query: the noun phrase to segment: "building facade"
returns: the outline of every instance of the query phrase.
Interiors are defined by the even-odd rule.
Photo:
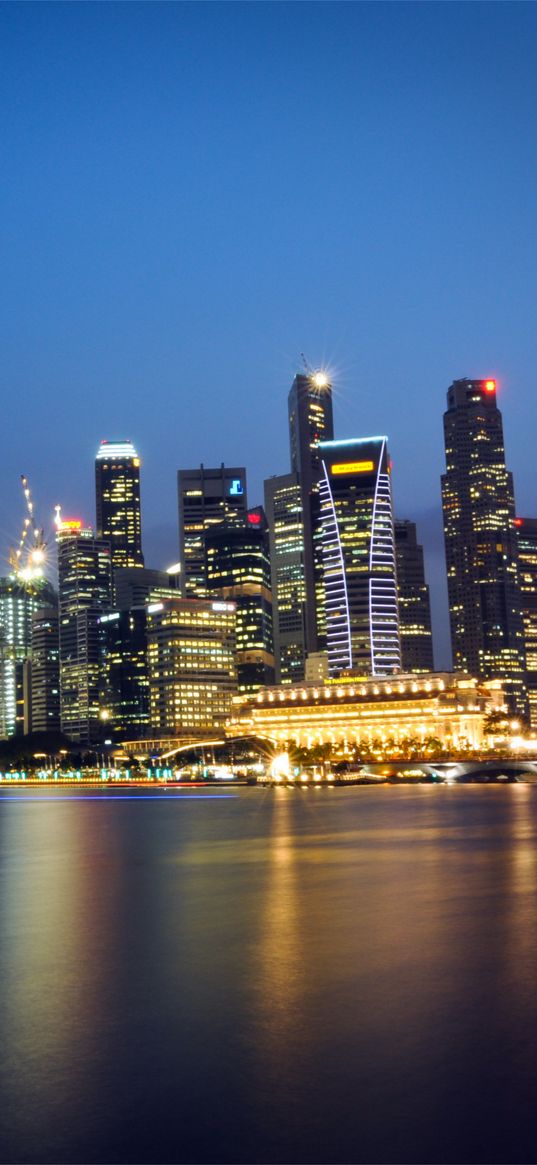
[[[484,678],[501,677],[505,682],[506,696],[513,712],[526,715],[524,632],[518,576],[513,476],[506,470],[502,418],[497,402],[495,380],[455,380],[448,391],[444,425],[446,471],[442,478],[442,497],[452,651],[454,668]]]
[[[32,620],[32,643],[29,679],[30,693],[30,724],[32,732],[59,731],[61,727],[60,706],[59,612],[58,603],[40,608],[34,612]]]
[[[217,524],[242,527],[246,519],[247,503],[246,470],[242,467],[228,468],[222,463],[219,468],[206,468],[203,464],[197,469],[178,471],[179,541],[181,572],[181,589],[184,596],[203,598],[207,593],[205,535]]]
[[[193,737],[221,733],[231,713],[232,699],[236,691],[235,652],[235,604],[224,600],[204,600],[172,598],[149,604],[147,608],[148,664],[149,673],[151,734],[156,737],[179,736]]]
[[[304,539],[303,518],[300,483],[296,472],[267,479],[264,487],[265,509],[269,530],[269,541],[271,572],[271,587],[273,602],[274,644],[276,682],[284,684],[298,682],[304,678],[306,653],[306,590],[304,568]]]
[[[395,542],[402,671],[409,673],[428,673],[434,670],[433,653],[433,644],[429,590],[425,577],[423,547],[418,543],[415,523],[407,520],[395,520],[394,526]]]
[[[4,738],[23,732],[25,723],[22,664],[31,656],[33,616],[40,607],[54,602],[54,592],[45,577],[26,579],[20,574],[13,573],[0,579],[0,737]]]
[[[326,373],[320,370],[306,374],[296,374],[289,393],[288,408],[291,472],[298,474],[303,530],[303,567],[305,591],[305,654],[315,653],[326,648],[326,639],[322,552],[320,532],[320,508],[319,485],[322,473],[319,449],[320,443],[333,440],[334,435],[333,422],[332,387]]]
[[[323,744],[340,745],[346,748],[365,745],[369,748],[398,747],[409,741],[417,745],[432,740],[446,749],[479,748],[483,742],[487,713],[502,709],[504,699],[501,681],[479,681],[474,678],[450,673],[435,673],[421,676],[400,674],[393,678],[353,680],[348,677],[319,686],[298,686],[263,690],[254,698],[236,700],[228,731],[228,737],[253,736],[270,742],[279,749],[291,746],[311,748]]]
[[[515,522],[518,546],[519,574],[525,646],[526,668],[526,682],[531,729],[537,730],[537,519],[517,518]]]
[[[113,441],[102,440],[95,461],[96,507],[96,519],[97,537],[110,543],[112,567],[141,567],[144,563],[141,533],[140,463],[139,456],[131,440]]]
[[[146,605],[121,610],[114,609],[101,615],[99,619],[100,643],[100,682],[99,699],[100,717],[105,719],[110,734],[115,740],[138,739],[147,735],[149,726],[149,681],[147,651],[147,614]]]
[[[207,594],[234,602],[236,607],[236,653],[235,657],[238,691],[254,693],[261,687],[275,684],[271,579],[268,531],[265,515],[261,507],[248,511],[244,527],[215,526],[206,536]]]
[[[99,741],[104,731],[100,715],[100,647],[99,618],[111,606],[112,588],[111,553],[109,541],[95,537],[90,527],[83,527],[81,521],[63,521],[58,530],[59,626],[61,729],[74,741],[87,745]]]
[[[323,474],[320,486],[327,648],[331,677],[350,670],[361,675],[391,674],[401,670],[396,567],[390,469],[386,437],[374,437],[354,440],[324,442],[319,445]]]

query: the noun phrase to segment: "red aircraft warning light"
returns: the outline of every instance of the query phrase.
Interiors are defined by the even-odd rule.
[[[515,518],[514,521],[514,525],[517,527],[521,527],[523,524],[523,519],[519,518]]]
[[[487,393],[491,393],[495,392],[496,388],[496,381],[493,379],[489,379],[485,381],[485,389]]]

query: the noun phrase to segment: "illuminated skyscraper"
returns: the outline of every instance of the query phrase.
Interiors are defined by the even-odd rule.
[[[423,548],[417,541],[416,524],[410,521],[396,520],[394,524],[397,576],[402,672],[421,672],[425,673],[433,671],[433,650],[429,590],[425,580]]]
[[[275,684],[275,675],[271,581],[268,532],[266,519],[261,506],[249,511],[243,527],[216,526],[206,536],[207,583],[209,595],[233,601],[236,606],[236,663],[238,692],[254,693],[261,687]]]
[[[323,473],[320,486],[327,645],[330,675],[348,670],[363,675],[382,675],[399,671],[401,667],[396,568],[389,458],[385,436],[365,439],[323,442],[319,448]]]
[[[326,646],[322,565],[322,552],[320,542],[320,520],[319,483],[321,472],[319,443],[333,440],[332,386],[326,373],[320,370],[305,374],[296,374],[288,398],[291,471],[297,474],[300,490],[303,532],[303,564],[305,591],[305,649],[307,654],[321,650]]]
[[[537,519],[517,518],[515,522],[518,542],[519,581],[525,644],[527,693],[528,697],[531,726],[533,730],[537,730]]]
[[[59,615],[61,729],[73,740],[86,745],[98,740],[102,734],[99,699],[100,658],[99,641],[99,618],[111,603],[111,553],[109,540],[95,538],[92,529],[83,527],[81,521],[64,521],[58,528]]]
[[[97,537],[108,541],[111,548],[112,567],[139,567],[144,565],[141,542],[140,463],[140,459],[132,442],[102,440],[100,444],[95,463]]]
[[[482,678],[502,677],[512,710],[526,714],[524,635],[518,577],[514,495],[512,475],[506,470],[502,418],[497,405],[495,380],[461,379],[453,382],[447,393],[447,410],[444,415],[446,471],[442,478],[442,497],[452,649],[454,668]]]
[[[150,696],[150,716],[151,734],[157,736],[195,736],[221,733],[231,712],[232,698],[236,691],[235,654],[235,606],[232,602],[175,598],[149,604],[147,611],[148,655]]]
[[[206,468],[203,464],[197,469],[178,471],[179,539],[181,570],[181,586],[183,595],[202,598],[207,594],[205,535],[216,525],[223,523],[230,527],[243,525],[246,517],[247,507],[246,470],[242,467],[225,467],[223,462],[219,468]]]
[[[20,708],[22,688],[22,663],[31,656],[33,617],[40,607],[55,601],[52,587],[44,577],[26,579],[20,574],[13,573],[0,579],[0,738],[8,737],[23,729],[24,715]]]
[[[306,591],[304,571],[304,538],[300,482],[296,473],[268,478],[265,482],[265,508],[269,529],[269,536],[274,629],[274,643],[277,684],[294,683],[304,679],[306,650]]]

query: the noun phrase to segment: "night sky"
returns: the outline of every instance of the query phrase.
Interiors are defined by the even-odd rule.
[[[447,387],[456,376],[496,376],[519,513],[537,514],[534,477],[537,243],[537,6],[533,4],[77,4],[13,4],[0,8],[0,80],[2,123],[2,430],[0,548],[3,564],[24,516],[18,475],[30,476],[41,524],[50,530],[54,503],[61,502],[66,513],[94,522],[93,458],[100,438],[131,437],[142,452],[144,548],[148,565],[162,566],[177,559],[176,469],[204,463],[246,464],[251,503],[262,501],[262,478],[288,470],[287,392],[303,351],[313,366],[327,365],[334,377],[336,434],[342,438],[387,432],[393,459],[396,513],[416,520],[426,546],[439,637],[437,663],[446,664],[439,476],[443,469],[442,418]]]

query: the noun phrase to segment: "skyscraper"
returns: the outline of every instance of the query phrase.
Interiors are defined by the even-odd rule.
[[[14,572],[8,576],[0,579],[0,738],[8,737],[23,729],[24,713],[20,707],[22,689],[22,663],[32,655],[32,625],[33,617],[40,607],[54,601],[53,589],[44,576],[28,578]]]
[[[203,597],[207,594],[205,534],[216,525],[223,523],[229,526],[243,526],[246,517],[247,507],[246,470],[242,467],[227,468],[222,462],[220,468],[207,468],[202,464],[198,469],[182,470],[178,472],[179,534],[182,592],[184,596]]]
[[[149,604],[147,609],[148,655],[150,694],[150,722],[152,735],[197,736],[221,732],[231,712],[232,698],[236,691],[235,656],[235,606],[232,602],[175,598]]]
[[[141,542],[140,460],[132,441],[111,441],[103,440],[100,444],[95,463],[97,537],[109,542],[111,549],[112,567],[139,567],[144,565]]]
[[[111,604],[111,550],[108,540],[95,538],[91,528],[84,528],[79,520],[61,522],[58,532],[59,615],[61,728],[73,740],[86,745],[99,740],[101,732],[99,694],[100,666],[99,617]]]
[[[506,470],[502,418],[496,399],[496,382],[491,379],[470,380],[465,378],[454,381],[447,393],[447,410],[444,415],[446,471],[442,478],[442,496],[452,650],[455,668],[483,678],[503,677],[511,709],[521,714],[526,714],[524,636],[518,578],[514,496],[512,475]]]
[[[32,732],[60,731],[60,675],[59,652],[59,615],[57,601],[53,606],[42,607],[34,612],[32,623],[32,645],[30,667],[31,712],[30,719]]]
[[[394,535],[389,461],[386,436],[351,440],[323,442],[319,446],[323,475],[320,486],[327,645],[330,675],[348,670],[363,675],[382,675],[400,671],[401,665]]]
[[[325,647],[324,595],[322,569],[322,553],[320,541],[320,519],[319,482],[321,475],[319,443],[333,440],[332,386],[326,372],[320,370],[306,374],[296,374],[289,393],[288,404],[291,471],[297,474],[300,490],[303,531],[303,563],[305,590],[305,653],[317,652]]]
[[[233,601],[236,607],[236,655],[235,653],[238,692],[255,693],[261,687],[274,684],[275,677],[271,580],[268,533],[265,515],[261,507],[249,510],[243,527],[215,526],[206,536],[207,586],[209,595]]]
[[[525,645],[527,690],[531,728],[537,730],[537,519],[517,518],[515,524],[518,542],[519,578]]]
[[[304,678],[306,650],[306,591],[304,571],[304,537],[300,483],[296,473],[268,478],[265,482],[265,509],[268,521],[271,571],[271,586],[273,601],[274,644],[277,684],[298,682]]]
[[[398,592],[399,622],[401,645],[401,660],[403,672],[433,672],[433,649],[429,589],[425,579],[423,548],[417,541],[416,524],[406,520],[396,520],[394,524]]]
[[[104,716],[110,733],[116,739],[138,739],[148,734],[149,718],[149,686],[147,652],[147,610],[145,605],[122,610],[112,610],[101,615],[99,619],[100,643],[100,678],[99,697],[100,715]]]

